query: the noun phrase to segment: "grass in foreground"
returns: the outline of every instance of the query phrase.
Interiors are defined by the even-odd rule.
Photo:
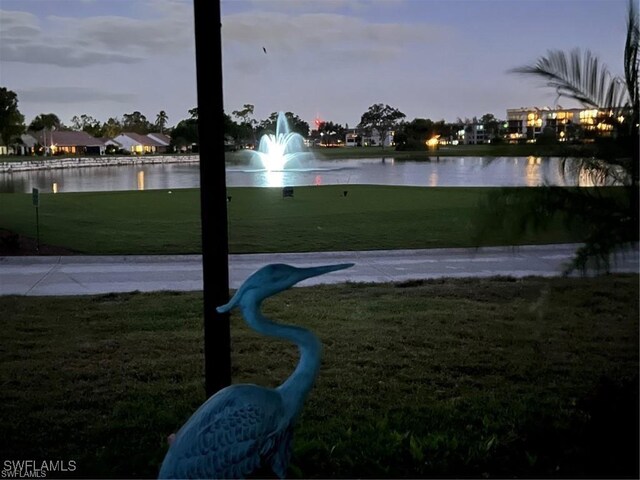
[[[390,477],[565,477],[638,478],[638,275],[578,279],[468,279],[409,282],[395,285],[352,284],[292,289],[266,302],[265,311],[272,318],[313,328],[325,346],[320,377],[307,402],[296,431],[290,476],[323,478]],[[0,350],[1,449],[5,459],[74,459],[79,467],[72,475],[87,478],[155,477],[166,448],[165,437],[180,426],[203,400],[201,294],[156,293],[57,298],[0,297],[3,340]],[[236,314],[232,317],[233,381],[275,386],[290,374],[298,358],[294,346],[251,333]]]
[[[476,238],[483,202],[494,188],[434,188],[355,185],[351,186],[296,187],[294,198],[283,199],[281,188],[228,188],[232,200],[228,204],[230,253],[329,251],[451,247],[472,247],[480,245],[506,245],[514,242],[507,231],[493,230],[481,239]],[[62,246],[85,254],[176,254],[197,253],[201,251],[200,222],[200,197],[197,189],[147,191],[41,194],[40,235],[42,243]],[[35,213],[30,194],[0,194],[0,226],[23,235],[36,236]],[[530,233],[517,240],[519,244],[578,242],[582,237],[569,231],[558,220],[548,232],[536,234]],[[528,189],[516,189],[524,196]]]

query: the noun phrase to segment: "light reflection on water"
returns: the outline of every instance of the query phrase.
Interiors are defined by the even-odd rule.
[[[227,186],[281,187],[286,186],[368,184],[418,186],[524,186],[584,184],[580,178],[564,180],[559,171],[560,159],[535,157],[443,157],[426,161],[401,161],[390,158],[378,159],[326,160],[308,164],[307,168],[299,168],[281,171],[268,171],[247,166],[228,166],[227,171]],[[34,186],[44,192],[113,191],[120,190],[141,190],[191,188],[199,187],[199,164],[151,164],[125,166],[77,168],[0,174],[0,192],[29,193]]]
[[[141,191],[145,190],[145,174],[144,170],[139,170],[137,173],[137,190]]]

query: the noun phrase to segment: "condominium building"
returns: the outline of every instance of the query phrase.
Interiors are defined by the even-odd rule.
[[[513,144],[521,141],[534,142],[545,130],[561,141],[569,140],[576,135],[577,128],[600,135],[608,135],[612,130],[612,126],[602,121],[607,115],[603,110],[574,108],[566,109],[559,106],[554,109],[547,107],[540,108],[536,107],[526,107],[507,109],[507,132],[506,139]]]
[[[548,107],[541,108],[535,107],[523,107],[514,109],[507,109],[507,139],[512,142],[523,141],[521,140],[534,141],[543,132],[545,128],[552,128],[557,137],[562,137],[566,135],[567,125],[575,125],[580,124],[580,109],[563,109],[560,107],[556,109],[552,109]]]
[[[458,131],[456,136],[459,143],[467,145],[476,145],[488,143],[491,143],[491,137],[488,131],[486,130],[484,125],[477,122],[474,122],[466,125]]]

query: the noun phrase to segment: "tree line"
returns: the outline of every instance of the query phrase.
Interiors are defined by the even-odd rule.
[[[53,131],[83,131],[97,138],[113,138],[123,132],[132,132],[141,134],[154,133],[167,133],[173,129],[167,128],[168,116],[164,110],[160,111],[152,123],[145,115],[138,111],[125,114],[121,117],[110,117],[107,121],[102,122],[87,114],[83,114],[72,117],[70,125],[65,125],[55,113],[42,113],[36,116],[29,124],[25,124],[25,120],[18,107],[18,98],[16,93],[4,87],[0,87],[0,141],[7,146],[14,143],[20,143],[20,136],[27,131],[40,131],[44,130]]]
[[[381,103],[371,105],[361,116],[360,121],[354,128],[350,129],[348,124],[343,125],[332,121],[317,120],[313,129],[307,123],[291,112],[285,113],[291,131],[298,133],[315,144],[326,145],[334,145],[344,142],[346,132],[355,132],[356,138],[369,137],[376,133],[379,140],[377,145],[384,149],[384,140],[392,131],[396,150],[425,150],[425,139],[437,136],[454,139],[458,131],[466,126],[476,123],[482,124],[493,140],[498,141],[504,133],[504,121],[499,120],[491,113],[484,114],[480,119],[476,117],[463,119],[459,118],[454,122],[436,121],[426,118],[416,118],[411,121],[406,121],[406,115],[397,108]],[[254,104],[245,104],[242,109],[224,115],[225,135],[239,145],[257,146],[257,142],[264,133],[274,133],[278,112],[273,112],[267,119],[260,121],[253,118]]]
[[[137,111],[125,114],[121,117],[111,117],[104,123],[87,114],[72,117],[70,125],[65,125],[55,113],[42,113],[36,116],[28,125],[24,123],[24,116],[20,113],[18,106],[17,93],[0,86],[0,135],[5,143],[9,143],[25,131],[60,130],[84,131],[97,138],[113,137],[125,131],[143,134],[156,132],[163,133],[167,130],[168,117],[165,111],[161,111],[157,114],[154,122],[149,121],[146,116]]]
[[[56,130],[84,131],[96,138],[113,138],[123,132],[148,133],[165,133],[170,135],[173,146],[179,148],[198,143],[198,107],[188,110],[189,116],[172,127],[167,127],[169,118],[165,111],[161,110],[152,121],[139,111],[124,114],[120,117],[110,117],[105,123],[88,114],[75,115],[66,126],[55,113],[40,113],[27,125],[18,108],[17,93],[0,86],[0,140],[6,145],[20,143],[19,136],[27,131]],[[347,131],[355,131],[358,138],[369,137],[375,132],[382,141],[393,131],[396,148],[400,150],[425,149],[425,139],[437,136],[453,138],[458,130],[471,123],[482,123],[496,140],[500,138],[502,122],[489,112],[479,119],[475,117],[450,123],[423,118],[406,121],[406,115],[398,109],[382,103],[376,103],[361,115],[360,121],[354,128],[331,121],[317,121],[313,128],[293,112],[285,112],[290,130],[308,138],[313,144],[332,145],[343,143]],[[275,132],[278,112],[273,112],[265,119],[259,120],[254,117],[254,104],[244,104],[242,108],[223,115],[225,142],[238,147],[256,148],[262,135]],[[384,149],[384,141],[377,143]]]

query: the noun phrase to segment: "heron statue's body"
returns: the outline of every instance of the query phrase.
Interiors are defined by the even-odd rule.
[[[297,344],[300,351],[300,360],[292,375],[276,389],[247,384],[239,384],[226,387],[212,396],[200,407],[174,436],[161,468],[159,478],[242,478],[269,466],[278,477],[284,478],[289,464],[293,426],[319,371],[321,355],[321,344],[315,334],[301,327],[276,324],[261,314],[260,305],[263,300],[282,291],[307,278],[350,267],[353,263],[306,268],[298,268],[282,264],[271,264],[257,271],[246,280],[227,304],[216,309],[222,313],[239,306],[246,323],[259,333],[289,340]]]

